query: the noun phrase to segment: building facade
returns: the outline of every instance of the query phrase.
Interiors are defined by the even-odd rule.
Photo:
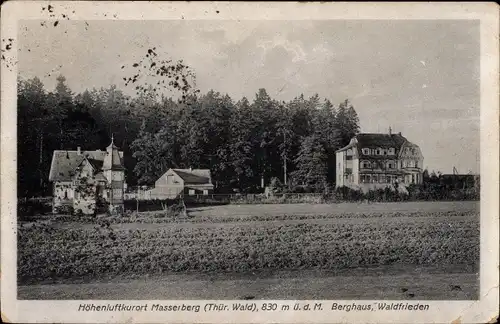
[[[155,182],[155,187],[151,190],[150,199],[173,199],[182,196],[209,195],[213,193],[214,186],[212,183],[210,170],[206,169],[170,169]]]
[[[399,133],[393,135],[391,131],[387,134],[365,133],[356,135],[348,145],[336,151],[336,186],[340,187],[344,186],[365,191],[382,188],[389,187],[395,188],[397,186],[405,187],[410,184],[420,184],[423,180],[422,176],[423,170],[423,156],[419,147],[415,144],[409,141]]]
[[[53,184],[53,211],[55,212],[62,207],[67,206],[72,206],[75,212],[81,211],[84,214],[93,214],[95,211],[99,202],[104,202],[108,207],[110,212],[115,212],[123,210],[123,204],[125,184],[125,180],[123,162],[123,152],[118,150],[112,139],[111,144],[107,147],[105,151],[98,150],[94,151],[81,151],[79,147],[76,151],[60,150],[54,151],[49,175],[49,179]]]

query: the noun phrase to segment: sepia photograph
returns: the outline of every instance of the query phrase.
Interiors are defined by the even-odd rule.
[[[482,155],[482,114],[487,109],[482,102],[481,19],[338,19],[236,18],[219,6],[199,6],[196,20],[181,10],[176,19],[123,19],[119,11],[96,9],[93,20],[66,2],[33,2],[30,8],[39,18],[19,19],[14,29],[18,36],[2,35],[2,72],[15,74],[11,125],[13,170],[2,169],[2,179],[8,174],[16,201],[8,210],[13,220],[8,229],[2,224],[2,237],[7,230],[15,232],[15,292],[18,301],[79,301],[78,312],[106,311],[199,312],[201,307],[184,301],[239,301],[251,304],[212,304],[211,311],[248,310],[259,300],[345,300],[349,306],[316,304],[314,310],[345,308],[361,311],[428,310],[433,301],[481,301],[482,242],[485,214],[498,225],[498,212],[484,210],[483,181],[495,173],[484,173],[483,158],[493,159],[498,167],[498,157]],[[135,308],[122,301],[158,301]],[[257,305],[262,311],[288,307]],[[165,305],[161,300],[176,300],[180,306]],[[498,146],[496,133],[489,144]],[[6,82],[2,73],[2,96]]]

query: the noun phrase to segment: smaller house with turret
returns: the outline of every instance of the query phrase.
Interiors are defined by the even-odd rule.
[[[105,151],[98,150],[92,151],[82,151],[79,147],[76,151],[64,150],[58,150],[54,151],[49,175],[49,179],[53,184],[53,211],[55,212],[69,206],[76,212],[81,212],[84,214],[93,214],[100,203],[108,207],[109,212],[117,212],[123,210],[123,204],[125,185],[123,154],[114,143],[112,138],[111,144],[107,147]]]

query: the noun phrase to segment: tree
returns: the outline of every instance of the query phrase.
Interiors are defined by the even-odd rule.
[[[241,188],[249,186],[255,177],[254,164],[254,149],[256,146],[256,139],[253,135],[257,126],[257,122],[254,118],[250,104],[246,97],[244,97],[236,103],[235,110],[231,116],[230,121],[230,129],[231,139],[229,145],[231,152],[231,164],[236,176],[231,182],[232,184],[236,184]]]
[[[327,184],[327,171],[326,154],[324,148],[316,134],[303,138],[301,144],[301,148],[295,160],[297,170],[292,174],[295,183],[314,187],[318,190],[321,190],[325,188]]]
[[[284,105],[279,105],[278,110],[278,114],[280,117],[277,123],[277,134],[279,137],[278,151],[279,149],[280,156],[283,161],[283,184],[286,185],[288,184],[288,178],[289,161],[292,154],[291,150],[292,148],[292,140],[294,136],[293,127],[293,122],[288,108]]]
[[[131,147],[134,152],[133,156],[137,161],[134,168],[134,172],[137,174],[139,184],[152,184],[164,173],[170,168],[174,168],[178,167],[174,155],[175,154],[172,148],[174,144],[174,139],[168,126],[166,126],[154,135],[146,130],[146,125],[144,122],[136,139],[132,142]]]
[[[339,129],[337,128],[335,116],[335,109],[329,100],[325,100],[316,113],[313,122],[316,135],[323,145],[327,158],[327,178],[329,183],[333,183],[335,180],[336,172],[335,157],[335,153],[341,146],[341,138]]]
[[[41,194],[46,187],[48,175],[47,160],[48,160],[47,139],[48,125],[52,116],[48,113],[46,105],[47,97],[43,84],[38,77],[28,80],[18,80],[17,96],[18,96],[17,148],[18,154],[18,194],[22,196],[37,192],[36,193]],[[33,158],[33,152],[37,152],[39,159]]]
[[[337,128],[340,132],[341,146],[347,145],[354,136],[358,134],[360,129],[359,124],[359,119],[356,112],[354,108],[347,99],[344,102],[340,103],[336,116],[336,124]]]

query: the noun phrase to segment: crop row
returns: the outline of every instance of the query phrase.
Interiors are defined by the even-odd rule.
[[[478,213],[473,211],[445,211],[443,212],[409,212],[353,213],[329,213],[295,214],[259,215],[252,215],[222,216],[216,215],[191,217],[185,218],[171,217],[162,212],[144,212],[138,213],[134,212],[123,216],[101,216],[95,219],[91,218],[81,219],[77,219],[73,216],[57,216],[56,222],[72,222],[76,221],[86,223],[105,224],[138,223],[146,224],[161,223],[230,223],[244,221],[279,221],[294,220],[317,219],[374,218],[422,217],[473,217]]]
[[[170,272],[197,271],[201,272],[222,271],[238,272],[268,269],[338,269],[396,264],[426,265],[453,264],[476,265],[479,258],[479,222],[472,220],[464,220],[452,224],[437,222],[385,222],[378,224],[267,224],[257,223],[253,226],[214,226],[183,228],[164,228],[153,231],[140,229],[115,231],[107,229],[96,229],[92,230],[55,228],[47,231],[38,231],[34,228],[21,230],[18,242],[18,270],[20,282],[33,282],[65,278],[87,277],[96,278],[104,275],[147,274]]]
[[[109,237],[114,240],[147,239],[157,238],[186,239],[194,237],[198,240],[207,238],[240,239],[241,236],[258,235],[273,236],[277,235],[285,238],[289,235],[314,236],[318,238],[326,238],[330,235],[344,234],[344,238],[348,238],[353,231],[359,235],[365,233],[371,236],[392,236],[396,235],[409,236],[446,235],[446,233],[462,233],[459,235],[469,235],[465,232],[474,230],[474,226],[468,224],[475,224],[479,222],[469,219],[463,219],[450,222],[445,222],[434,220],[427,222],[405,220],[401,221],[385,221],[365,223],[326,223],[322,224],[314,223],[257,223],[244,226],[240,224],[220,225],[170,227],[164,226],[157,229],[119,229],[94,227],[90,229],[55,228],[48,226],[41,226],[21,229],[18,236],[20,244],[38,244],[46,242],[50,244],[59,241],[87,241],[104,240]],[[47,236],[51,237],[47,242]],[[321,227],[321,231],[316,230]]]

